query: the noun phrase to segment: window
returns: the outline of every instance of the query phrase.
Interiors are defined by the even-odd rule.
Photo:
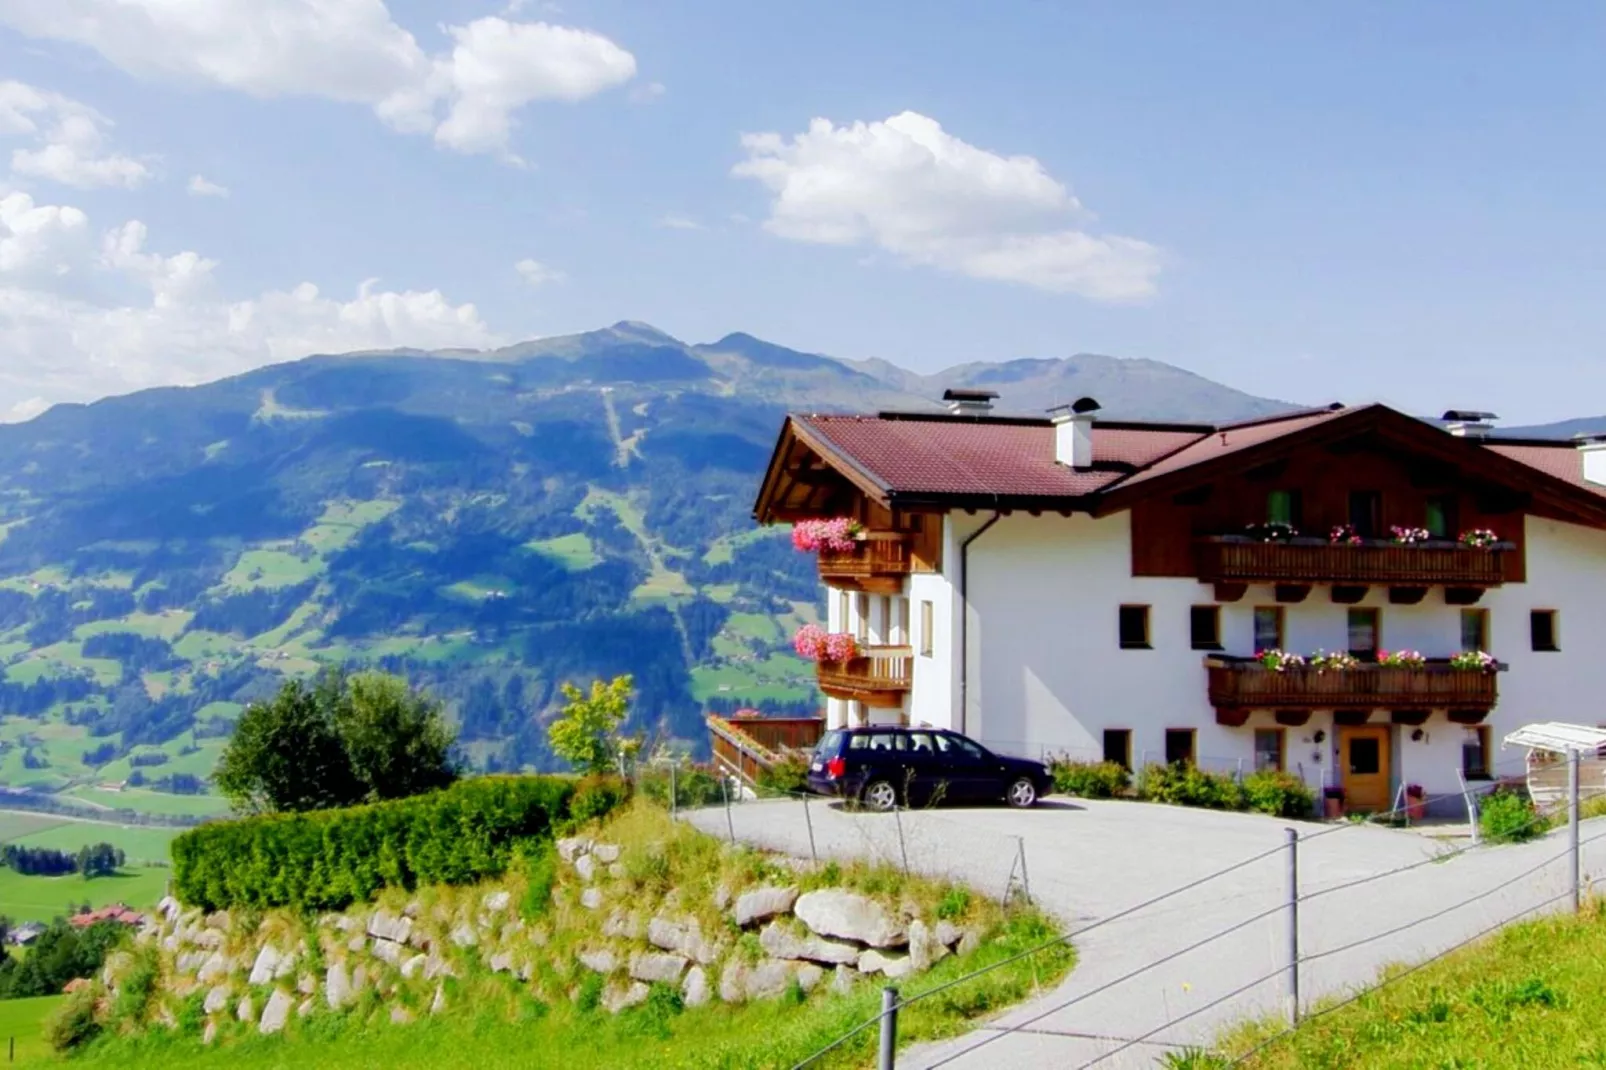
[[[1103,761],[1117,763],[1126,769],[1131,770],[1131,731],[1127,729],[1106,729],[1103,733]]]
[[[1254,730],[1254,767],[1256,771],[1269,770],[1282,770],[1284,766],[1284,748],[1285,734],[1282,728],[1263,728]]]
[[[1119,644],[1122,649],[1147,649],[1151,647],[1149,631],[1149,607],[1145,605],[1122,605],[1119,610]]]
[[[1282,607],[1255,607],[1254,612],[1254,645],[1256,653],[1268,650],[1282,649],[1284,642],[1284,612]]]
[[[857,641],[862,645],[867,645],[869,641],[869,595],[864,593],[857,593],[854,597],[854,610],[856,617],[852,631]]]
[[[934,608],[932,600],[923,600],[920,605],[920,654],[925,657],[932,657],[934,648]]]
[[[1349,495],[1349,523],[1355,530],[1357,534],[1365,538],[1379,538],[1382,526],[1382,507],[1381,494],[1376,491],[1352,491]]]
[[[1363,660],[1375,660],[1380,646],[1380,636],[1379,610],[1375,608],[1350,608],[1347,615],[1347,649],[1350,654]]]
[[[910,602],[908,598],[901,597],[894,599],[895,612],[894,617],[892,643],[896,645],[907,645],[911,644],[910,633]]]
[[[1167,729],[1165,735],[1165,758],[1168,765],[1194,764],[1195,759],[1194,749],[1195,729]]]
[[[1460,650],[1465,651],[1487,651],[1489,647],[1489,620],[1488,611],[1484,609],[1464,609],[1460,612]]]
[[[931,734],[926,732],[914,732],[908,734],[909,748],[911,752],[929,755],[935,752]]]
[[[1455,495],[1446,494],[1431,495],[1426,499],[1423,526],[1434,539],[1454,539],[1457,535],[1458,524]]]
[[[1466,727],[1462,745],[1462,774],[1468,780],[1489,780],[1490,776],[1488,759],[1490,746],[1490,727],[1481,725]]]
[[[848,631],[850,627],[849,621],[850,617],[850,592],[840,590],[838,598],[838,614],[834,629],[844,632]]]
[[[1194,605],[1190,611],[1191,647],[1196,650],[1222,650],[1220,636],[1220,607],[1216,605]]]
[[[1553,610],[1533,610],[1531,614],[1531,643],[1533,651],[1550,652],[1559,651],[1558,614]]]
[[[1297,530],[1302,522],[1301,496],[1298,490],[1272,490],[1267,494],[1267,522],[1286,525]]]
[[[967,761],[980,762],[984,757],[981,748],[971,741],[961,736],[945,733],[935,733],[934,737],[939,751],[956,758]]]

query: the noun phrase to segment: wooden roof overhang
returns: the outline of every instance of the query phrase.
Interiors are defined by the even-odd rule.
[[[846,492],[857,491],[873,501],[890,508],[890,488],[847,456],[789,416],[784,423],[755,502],[753,515],[760,524],[768,524],[818,516],[832,511]]]
[[[1487,487],[1509,496],[1510,507],[1588,526],[1606,529],[1606,497],[1483,447],[1480,440],[1455,437],[1427,423],[1379,405],[1372,405],[1247,447],[1147,478],[1140,474],[1099,494],[1093,513],[1098,516],[1111,515],[1152,497],[1187,492],[1219,479],[1245,473],[1309,450],[1377,448],[1393,451],[1419,463],[1427,461],[1443,479]]]

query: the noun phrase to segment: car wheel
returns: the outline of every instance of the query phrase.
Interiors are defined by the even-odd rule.
[[[879,779],[868,783],[861,793],[860,800],[863,807],[876,812],[887,812],[896,808],[898,800],[897,792],[893,784],[887,780]]]
[[[1011,783],[1006,793],[1006,801],[1012,808],[1030,808],[1037,802],[1038,796],[1036,785],[1029,777],[1020,777]]]

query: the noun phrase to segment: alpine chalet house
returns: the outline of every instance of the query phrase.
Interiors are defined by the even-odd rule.
[[[1223,426],[1102,421],[1091,398],[1035,419],[993,414],[989,392],[949,391],[947,413],[790,416],[784,424],[755,507],[760,523],[792,523],[794,544],[817,555],[829,619],[798,634],[797,649],[816,660],[829,725],[909,723],[955,728],[1003,752],[1141,763],[1189,761],[1214,769],[1286,768],[1316,787],[1342,787],[1349,809],[1388,810],[1409,783],[1436,797],[1490,774],[1500,737],[1525,722],[1606,720],[1606,443],[1489,438],[1488,413],[1449,413],[1444,429],[1379,405],[1318,409]]]

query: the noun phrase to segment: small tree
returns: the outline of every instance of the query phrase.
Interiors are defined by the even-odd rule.
[[[311,686],[299,681],[288,681],[271,701],[248,706],[220,760],[213,780],[221,793],[241,812],[305,811],[355,804],[364,794],[334,721],[333,710],[342,697],[345,681],[337,673],[325,673]]]
[[[619,760],[628,753],[630,741],[621,740],[617,732],[628,716],[633,684],[631,675],[623,675],[605,683],[599,679],[592,682],[589,696],[569,682],[562,685],[563,696],[568,700],[560,715],[549,727],[548,735],[552,752],[583,773],[617,772]]]
[[[334,719],[354,774],[372,801],[402,798],[450,786],[459,774],[453,755],[455,737],[444,718],[440,702],[410,689],[404,680],[394,676],[372,673],[351,677]]]

